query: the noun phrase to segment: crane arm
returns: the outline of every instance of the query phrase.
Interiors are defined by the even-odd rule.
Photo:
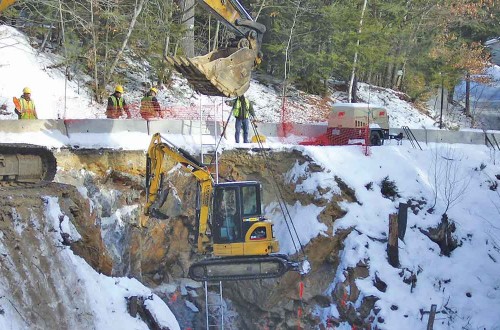
[[[229,29],[240,37],[245,37],[254,30],[259,40],[254,46],[260,48],[262,36],[266,30],[265,26],[254,21],[253,19],[243,6],[236,0],[228,0],[224,1],[218,0],[198,0],[198,3],[208,12],[212,14]]]
[[[153,135],[147,151],[146,186],[146,197],[145,214],[149,215],[152,206],[159,196],[160,193],[163,188],[164,162],[165,156],[180,164],[185,171],[192,174],[196,178],[200,185],[200,202],[197,249],[200,253],[204,253],[208,252],[211,240],[208,234],[208,229],[209,213],[214,184],[213,179],[208,169],[201,164],[183,149],[177,147],[167,140],[162,138],[159,132]]]

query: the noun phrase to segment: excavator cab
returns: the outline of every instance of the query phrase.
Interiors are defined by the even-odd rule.
[[[213,210],[212,216],[213,252],[215,256],[234,256],[257,255],[267,255],[279,251],[279,245],[277,240],[273,236],[272,224],[262,216],[261,205],[261,186],[259,182],[253,181],[243,181],[239,182],[218,183],[214,187]]]

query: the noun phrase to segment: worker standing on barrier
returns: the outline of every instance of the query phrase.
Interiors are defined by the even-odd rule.
[[[152,87],[141,100],[141,104],[140,111],[141,117],[147,120],[154,118],[160,118],[161,114],[161,110],[160,105],[156,97],[158,91],[156,88]]]
[[[38,119],[36,111],[35,103],[31,98],[31,90],[28,86],[23,89],[23,95],[19,98],[14,97],[13,99],[15,106],[15,111],[19,119]]]
[[[243,127],[243,139],[244,143],[249,143],[248,137],[249,125],[249,118],[251,115],[253,119],[255,115],[252,103],[244,95],[240,96],[234,101],[232,110],[233,114],[236,119],[235,130],[235,139],[236,143],[239,143],[241,130]]]
[[[112,119],[117,119],[122,118],[125,112],[126,118],[129,119],[131,118],[131,115],[125,100],[123,96],[124,90],[121,85],[116,85],[114,93],[109,96],[106,113],[107,118]]]

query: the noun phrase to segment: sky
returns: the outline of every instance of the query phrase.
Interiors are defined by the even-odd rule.
[[[337,229],[354,229],[345,239],[337,274],[331,274],[331,286],[324,294],[330,293],[334,286],[345,279],[344,270],[361,262],[369,263],[369,278],[355,280],[363,296],[374,296],[379,299],[376,304],[385,322],[377,325],[380,329],[424,329],[427,324],[427,315],[421,319],[420,309],[427,311],[436,303],[438,312],[433,329],[500,329],[500,223],[500,196],[495,187],[500,179],[500,156],[485,146],[436,144],[423,145],[423,150],[416,150],[406,141],[400,146],[391,141],[383,146],[370,148],[370,156],[365,156],[360,146],[298,146],[290,143],[271,139],[265,145],[275,150],[291,151],[297,150],[311,157],[324,170],[311,173],[306,165],[297,163],[284,177],[289,183],[301,182],[295,185],[296,191],[314,195],[318,199],[331,200],[341,191],[334,178],[339,177],[354,191],[358,203],[340,202],[340,207],[348,213],[334,223],[333,233],[317,219],[323,208],[312,204],[303,205],[299,202],[287,206],[302,243],[305,244],[318,235],[333,235]],[[19,37],[11,38],[17,32],[0,25],[0,76],[10,78],[0,80],[0,95],[18,95],[26,84],[24,71],[15,71],[18,61],[31,70],[30,86],[42,118],[57,118],[63,101],[64,77],[53,70],[42,70],[51,60],[35,52]],[[140,133],[89,134],[75,135],[71,137],[33,133],[8,134],[0,132],[2,142],[20,142],[33,141],[56,149],[68,145],[146,150],[151,137]],[[119,327],[99,322],[97,329],[131,329],[127,324],[130,318],[123,308],[123,289],[140,291],[149,290],[135,280],[119,279],[120,286],[112,285],[117,279],[106,278],[94,272],[68,249],[67,253],[82,274],[88,295],[98,293],[120,305],[120,314],[116,316]],[[405,238],[399,241],[400,267],[394,268],[388,264],[386,257],[386,244],[376,240],[386,238],[389,214],[397,212],[398,204],[409,200],[428,202],[416,213],[409,211]],[[416,127],[435,127],[435,121],[412,111],[411,107],[399,99],[394,100],[390,92],[378,92],[373,87],[362,87],[363,95],[388,106],[394,122],[404,121]],[[455,237],[461,245],[447,257],[440,254],[439,247],[423,234],[422,230],[437,226],[449,200],[454,200],[446,215],[456,224]],[[279,122],[279,101],[273,89],[253,82],[247,94],[256,102],[260,119],[268,117]],[[76,94],[76,82],[72,82],[68,94],[73,100],[64,113],[71,118],[102,118],[103,110],[90,102],[87,94]],[[284,254],[295,252],[278,205],[265,205],[265,213],[275,224],[275,233]],[[191,152],[200,150],[191,136],[167,135],[167,139]],[[399,194],[394,200],[387,199],[380,193],[380,184],[386,178],[394,182]],[[325,321],[329,315],[339,315],[336,307],[332,305],[324,308],[317,307],[315,313]],[[185,105],[194,105],[214,100],[202,97],[178,100]],[[413,291],[402,279],[410,273],[417,274],[417,283]],[[174,89],[182,95],[189,95],[189,88],[177,79]],[[378,291],[373,284],[376,275],[388,285],[385,292]],[[174,91],[161,91],[160,100],[166,103],[173,100]],[[154,298],[160,315],[170,315],[167,306]],[[51,199],[47,209],[50,214],[59,212],[57,202]],[[306,107],[294,109],[300,120],[307,120]],[[222,141],[222,148],[227,150],[236,146],[231,139]],[[14,47],[2,48],[1,43],[17,40]],[[94,312],[103,316],[109,306],[103,306]],[[435,199],[436,204],[434,213],[426,212]],[[176,324],[172,318],[166,317],[165,323]],[[351,329],[347,324],[342,324],[339,329]],[[1,37],[7,30],[9,38]],[[339,101],[345,96],[337,95]]]

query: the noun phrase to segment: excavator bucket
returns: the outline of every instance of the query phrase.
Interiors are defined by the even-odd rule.
[[[221,48],[207,54],[207,55],[190,58],[180,56],[168,57],[165,59],[179,72],[186,78],[196,91],[204,95],[215,96],[236,97],[244,94],[248,89],[250,84],[251,74],[256,58],[256,51],[249,48],[245,47],[243,48]]]

